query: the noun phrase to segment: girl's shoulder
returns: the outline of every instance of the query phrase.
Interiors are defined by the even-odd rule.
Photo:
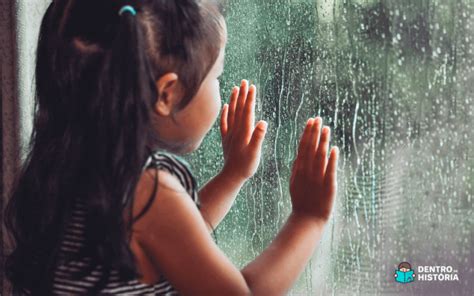
[[[144,284],[157,283],[163,275],[158,265],[165,261],[175,249],[181,235],[187,236],[192,231],[192,227],[185,227],[181,225],[196,225],[196,221],[204,223],[201,219],[198,209],[197,197],[194,177],[191,172],[189,164],[181,157],[168,153],[161,152],[150,155],[139,179],[132,208],[132,215],[136,220],[132,225],[130,247],[135,257],[138,270],[143,277]],[[150,261],[150,257],[156,259]]]
[[[169,199],[169,197],[182,199],[200,209],[200,205],[198,197],[198,189],[196,180],[192,173],[189,163],[181,157],[177,155],[165,152],[159,151],[150,154],[143,168],[137,184],[132,203],[128,204],[127,209],[124,213],[128,215],[130,207],[132,216],[134,221],[133,226],[135,230],[142,224],[146,224],[145,221],[155,216],[154,210],[165,207],[162,202]],[[123,217],[128,221],[129,217]]]
[[[169,185],[173,186],[173,180],[169,179],[169,175],[178,180],[180,184],[185,190],[196,204],[198,204],[198,196],[197,192],[198,188],[197,182],[193,174],[190,164],[182,157],[168,152],[160,151],[151,153],[144,167],[144,170],[154,169],[164,171],[169,174],[160,173],[165,178],[162,183],[158,178],[158,182],[165,186]]]
[[[171,153],[160,151],[151,152],[144,165],[136,187],[133,202],[128,205],[132,207],[132,215],[138,223],[146,213],[156,207],[160,200],[167,199],[167,196],[179,196],[189,202],[194,203],[199,209],[198,189],[196,180],[193,175],[189,164],[185,159],[177,155]]]

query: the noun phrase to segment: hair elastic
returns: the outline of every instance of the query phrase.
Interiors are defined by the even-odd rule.
[[[133,15],[136,15],[136,11],[135,10],[132,6],[128,5],[123,6],[120,10],[119,13],[120,17],[123,13],[124,12],[128,11],[129,12]]]

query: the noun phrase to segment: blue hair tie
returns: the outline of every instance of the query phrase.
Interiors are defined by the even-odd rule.
[[[135,10],[132,6],[128,5],[123,6],[120,10],[119,13],[120,17],[124,11],[125,12],[128,11],[129,12],[133,15],[136,15],[136,11]]]

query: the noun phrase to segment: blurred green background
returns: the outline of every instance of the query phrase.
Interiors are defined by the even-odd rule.
[[[308,117],[321,116],[332,131],[332,145],[340,146],[341,154],[338,170],[338,191],[333,218],[327,226],[321,244],[289,295],[472,295],[474,283],[472,241],[474,165],[473,140],[474,55],[473,51],[474,25],[474,0],[420,0],[416,1],[350,0],[305,0],[295,1],[229,0],[226,16],[229,40],[226,50],[226,64],[221,84],[223,101],[228,103],[231,88],[245,78],[257,86],[256,120],[263,119],[270,123],[261,164],[255,176],[246,183],[228,216],[217,229],[218,244],[239,268],[245,266],[269,244],[285,221],[291,209],[288,185],[291,166],[303,127]],[[221,169],[223,160],[218,121],[198,151],[186,157],[202,185]],[[413,268],[424,265],[449,265],[458,271],[459,282],[417,282],[405,285],[395,282],[393,275],[401,261],[409,261]]]

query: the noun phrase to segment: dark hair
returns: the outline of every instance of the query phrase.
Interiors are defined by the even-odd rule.
[[[399,265],[398,269],[399,267],[399,269],[404,268],[411,269],[411,267],[410,263],[406,262],[401,262]]]
[[[134,192],[146,160],[150,153],[161,147],[152,125],[152,108],[158,98],[156,80],[164,74],[173,71],[178,75],[184,93],[179,108],[184,108],[196,94],[203,80],[217,59],[222,43],[223,5],[211,0],[143,0],[130,3],[118,0],[91,1],[55,0],[48,7],[41,24],[37,49],[35,78],[36,82],[34,125],[27,156],[14,182],[5,217],[5,223],[15,243],[14,251],[7,257],[6,274],[17,292],[29,291],[35,294],[49,294],[59,247],[75,201],[80,200],[87,205],[85,245],[80,254],[93,258],[90,264],[101,264],[105,270],[116,268],[123,279],[130,279],[138,275],[127,236],[134,219],[124,220],[123,211],[128,205],[130,218]],[[131,4],[137,12],[135,16],[127,12],[120,17],[117,12],[125,4]],[[104,285],[106,273],[98,286]]]

